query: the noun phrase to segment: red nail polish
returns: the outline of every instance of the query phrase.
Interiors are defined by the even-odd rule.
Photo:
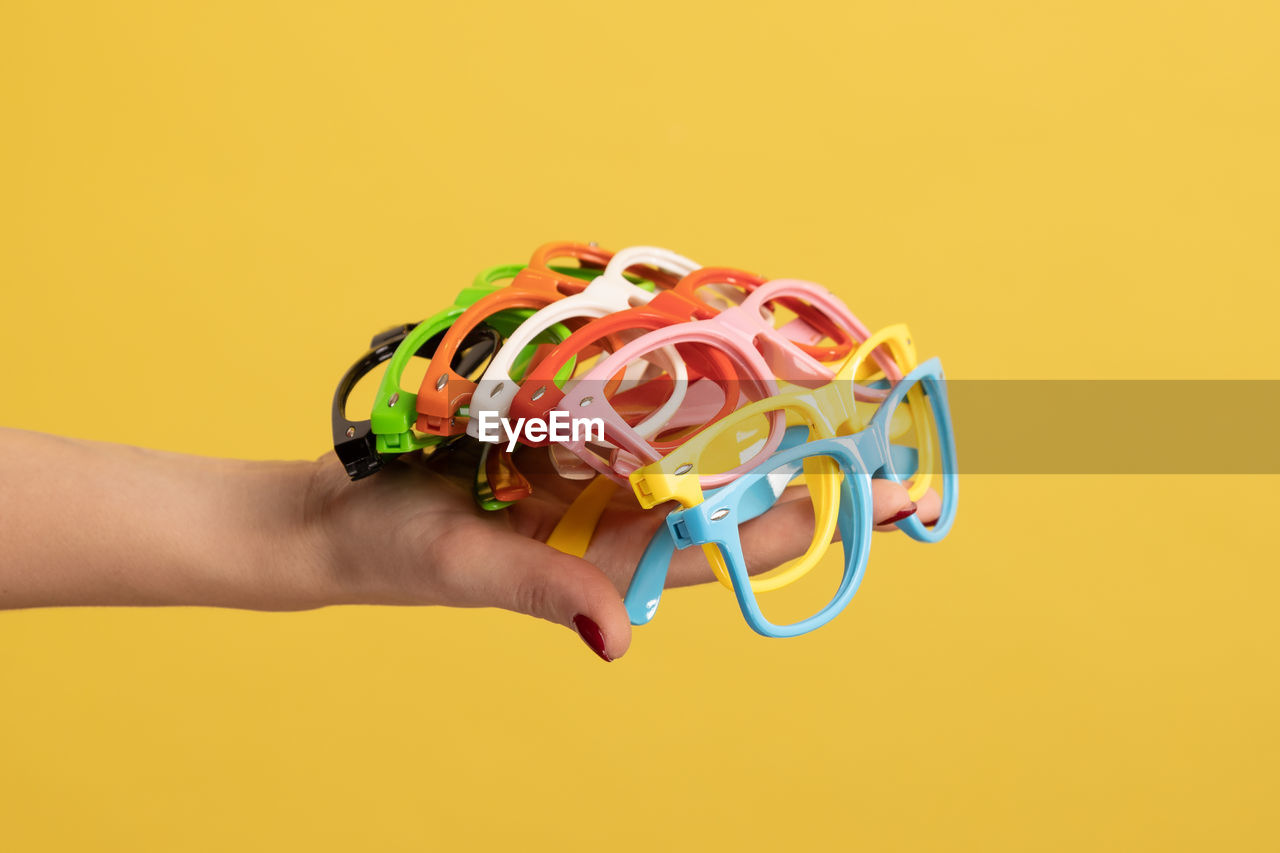
[[[580,614],[573,616],[573,625],[585,643],[602,659],[611,663],[612,659],[605,650],[605,638],[599,626],[587,616]]]
[[[918,509],[917,505],[913,502],[909,506],[890,517],[880,522],[881,525],[895,523],[911,516],[915,514]]]

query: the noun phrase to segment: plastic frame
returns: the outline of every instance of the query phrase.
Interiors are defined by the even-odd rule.
[[[416,418],[416,394],[402,387],[403,373],[414,355],[436,356],[441,339],[468,307],[499,289],[503,281],[512,279],[525,269],[525,265],[501,265],[481,271],[469,287],[460,292],[452,305],[418,324],[406,335],[401,336],[378,388],[370,417],[373,449],[380,459],[437,445],[443,436],[417,433],[413,428]],[[529,494],[529,485],[515,468],[508,453],[503,452],[482,455],[473,486],[477,503],[486,510],[500,509]],[[490,328],[504,338],[512,334],[533,314],[531,310],[516,309],[497,313],[475,328],[481,330]],[[540,345],[565,339],[570,331],[562,325],[553,325],[534,338],[529,346],[515,350],[515,369],[522,370],[530,363]],[[603,273],[603,269],[552,267],[552,272],[588,282]],[[461,373],[470,373],[476,365],[468,365]],[[573,365],[568,365],[565,373],[571,372]],[[357,432],[365,431],[357,424]]]
[[[403,374],[412,357],[418,353],[423,342],[433,338],[440,339],[432,349],[433,357],[445,355],[440,345],[468,309],[501,289],[500,282],[518,277],[526,268],[522,265],[495,266],[481,272],[470,287],[461,292],[453,304],[419,324],[397,347],[378,389],[371,417],[379,451],[384,454],[402,453],[437,442],[441,436],[415,432],[414,427],[417,416],[417,395],[402,388]],[[513,335],[534,312],[516,309],[496,313],[469,329],[492,327],[505,337]],[[565,326],[552,325],[531,340],[530,345],[564,340],[570,333]],[[580,277],[583,287],[591,279],[601,274],[601,270],[555,268],[552,272],[571,278]],[[535,351],[530,346],[513,350],[514,361],[518,366],[528,362]],[[451,357],[465,343],[465,334],[451,349]]]
[[[700,268],[696,262],[668,250],[657,247],[637,246],[619,251],[609,262],[603,274],[593,280],[582,291],[551,303],[540,309],[514,332],[490,363],[471,396],[467,434],[479,437],[479,427],[476,415],[481,411],[503,417],[508,415],[520,385],[513,377],[517,354],[550,327],[576,320],[597,319],[649,303],[655,296],[654,292],[629,281],[623,272],[630,267],[645,265],[682,277]],[[658,429],[673,416],[680,403],[680,396],[672,395],[649,415],[636,429],[645,434]],[[687,383],[687,372],[681,359],[672,349],[666,354],[677,383]]]
[[[898,528],[917,541],[934,543],[945,537],[953,526],[958,503],[959,481],[954,437],[941,362],[936,357],[921,364],[894,386],[864,430],[853,434],[809,441],[778,451],[761,467],[713,493],[696,506],[671,512],[665,522],[675,547],[711,546],[722,554],[740,610],[752,629],[766,637],[796,637],[827,623],[847,606],[861,584],[868,563],[873,522],[870,481],[877,474],[903,483],[918,470],[902,471],[903,456],[894,453],[890,440],[890,417],[910,393],[922,393],[928,399],[938,434],[944,484],[940,517],[933,526],[925,526],[915,515],[896,523]],[[814,615],[790,624],[776,624],[765,617],[756,599],[741,542],[739,525],[762,514],[767,487],[775,500],[782,493],[771,489],[791,476],[768,476],[780,471],[787,475],[798,473],[807,459],[831,459],[840,467],[838,526],[845,553],[845,565],[840,585],[831,600]],[[647,576],[640,589],[651,589],[653,581]],[[646,604],[639,617],[657,607]],[[634,597],[638,602],[646,593],[638,590]]]
[[[628,477],[640,506],[650,508],[671,500],[688,509],[704,502],[703,488],[709,478],[701,475],[698,462],[713,445],[733,440],[742,453],[741,428],[764,414],[776,419],[781,414],[788,426],[805,426],[811,440],[852,434],[863,430],[868,422],[859,409],[856,378],[864,375],[869,364],[881,368],[880,377],[891,386],[902,379],[902,369],[915,369],[918,359],[911,334],[905,325],[895,324],[870,335],[840,369],[833,382],[813,390],[784,384],[786,391],[768,399],[751,403],[694,437],[663,458],[633,471]],[[786,566],[750,581],[756,591],[775,589],[799,579],[819,563],[824,551],[810,552]],[[813,493],[820,527],[834,531],[837,497],[826,480],[824,490]],[[935,459],[934,448],[926,443],[920,454],[923,472],[908,490],[914,500],[928,488]],[[918,392],[908,395],[905,424],[896,421],[889,425],[892,431],[923,421],[922,397]],[[717,578],[727,587],[732,581],[719,550],[706,548],[707,557]],[[761,450],[747,462],[759,464],[766,461]]]
[[[832,367],[819,362],[773,325],[765,307],[771,302],[803,300],[837,324],[843,335],[862,343],[872,337],[868,328],[836,297],[817,284],[793,279],[778,279],[757,288],[741,304],[704,321],[693,321],[656,329],[632,341],[596,365],[563,396],[558,407],[572,417],[598,418],[604,423],[606,441],[615,448],[607,463],[580,440],[563,441],[562,446],[593,470],[623,482],[637,467],[659,460],[668,447],[651,443],[622,417],[602,389],[610,379],[628,365],[659,349],[675,346],[719,349],[729,357],[735,373],[722,383],[726,393],[721,413],[704,422],[703,430],[739,407],[739,393],[754,402],[780,393],[774,375],[784,376],[805,387],[830,383],[837,376]],[[773,423],[768,438],[757,454],[730,471],[698,476],[702,487],[720,487],[765,459],[777,448],[786,421],[780,413],[766,412]],[[902,375],[895,362],[879,347],[858,350],[875,361],[892,381]],[[883,400],[885,392],[850,383],[855,399]],[[558,456],[560,466],[566,471],[563,454]]]
[[[421,324],[403,324],[380,332],[372,338],[368,351],[354,362],[341,378],[336,388],[331,407],[331,425],[335,452],[351,480],[355,481],[371,475],[383,468],[388,454],[380,450],[371,419],[353,421],[346,417],[346,406],[352,392],[362,378],[390,359]],[[439,333],[413,340],[411,353],[429,358],[433,356],[440,339]],[[497,347],[496,335],[490,335],[481,329],[473,343],[488,339],[488,350],[474,349],[476,359],[483,359]],[[418,445],[424,448],[438,443],[438,439]],[[478,365],[479,361],[469,366],[473,369]]]
[[[606,267],[613,254],[594,245],[564,242],[545,244],[535,251],[528,265],[517,274],[509,285],[485,296],[468,307],[453,323],[440,342],[437,358],[424,377],[415,399],[416,427],[421,434],[454,435],[464,432],[466,416],[459,413],[475,393],[476,383],[451,369],[449,365],[455,353],[471,330],[501,311],[512,309],[540,309],[567,296],[582,292],[588,284],[579,276],[564,272],[551,266],[553,260],[564,258],[576,259],[582,267]],[[638,273],[656,284],[675,285],[678,279],[662,271],[646,269]]]
[[[509,405],[509,417],[544,420],[563,398],[564,393],[557,379],[566,363],[582,356],[600,342],[626,333],[649,332],[718,315],[722,309],[703,299],[702,294],[708,290],[738,305],[750,294],[766,284],[766,279],[754,273],[726,267],[703,267],[682,278],[673,290],[658,292],[650,302],[590,322],[573,332],[568,339],[550,350],[525,378]],[[780,331],[801,350],[818,361],[834,361],[846,357],[856,347],[856,340],[844,339],[839,329],[823,314],[803,304],[785,301],[781,304],[798,315]],[[831,347],[819,343],[825,336],[837,341]],[[722,371],[728,368],[721,362],[713,371]],[[690,382],[699,377],[691,372]]]

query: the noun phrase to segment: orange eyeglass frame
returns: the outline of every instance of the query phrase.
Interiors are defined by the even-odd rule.
[[[417,395],[416,408],[418,415],[415,428],[420,432],[444,436],[465,433],[465,423],[457,417],[458,411],[469,403],[478,384],[448,368],[450,361],[470,332],[494,314],[510,309],[538,309],[567,296],[581,292],[589,282],[550,269],[551,262],[561,259],[573,259],[583,266],[606,266],[614,253],[593,245],[563,241],[544,244],[534,252],[528,266],[519,272],[508,286],[477,301],[456,320],[442,339]],[[637,266],[635,273],[661,287],[674,288],[680,282],[674,275],[646,266]]]

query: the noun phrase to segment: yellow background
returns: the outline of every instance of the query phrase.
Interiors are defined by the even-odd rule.
[[[1280,27],[1272,3],[971,3],[720,3],[5,3],[0,14],[0,365],[0,423],[222,456],[311,457],[325,450],[331,387],[374,330],[432,313],[480,267],[523,260],[536,243],[553,237],[666,245],[699,259],[827,282],[872,326],[909,320],[924,355],[941,354],[952,378],[1276,377]],[[621,662],[603,666],[565,629],[503,612],[343,608],[288,616],[203,610],[0,613],[0,848],[7,850],[831,849],[992,850],[1277,849],[1278,747],[1275,478],[968,477],[955,535],[936,548],[880,536],[863,591],[835,624],[796,641],[756,638],[719,587],[673,593]],[[1106,412],[1076,412],[1084,429],[1105,429]]]

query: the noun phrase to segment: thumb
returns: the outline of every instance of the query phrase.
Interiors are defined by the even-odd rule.
[[[614,661],[628,650],[631,637],[631,625],[623,602],[612,582],[594,565],[582,559],[562,553],[540,542],[510,533],[495,535],[491,534],[456,549],[453,571],[449,571],[452,602],[462,606],[493,606],[541,618],[571,628],[604,661]]]

